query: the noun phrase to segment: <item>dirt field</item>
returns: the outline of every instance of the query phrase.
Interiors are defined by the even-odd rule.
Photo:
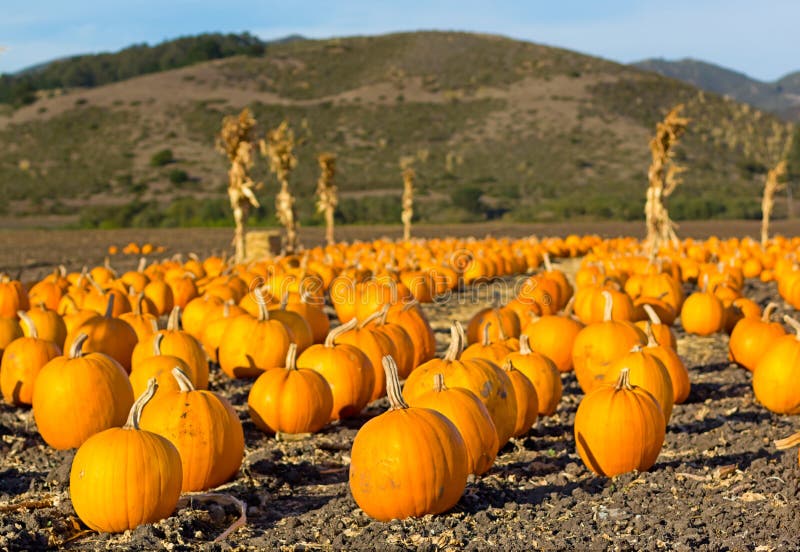
[[[331,425],[320,434],[301,441],[280,442],[261,434],[249,420],[245,405],[249,381],[231,381],[214,368],[211,385],[235,404],[245,427],[246,457],[238,478],[217,491],[247,502],[248,523],[218,544],[211,543],[237,517],[236,508],[199,504],[183,507],[167,520],[121,535],[84,534],[66,493],[72,452],[54,452],[37,435],[30,410],[0,406],[0,506],[21,501],[41,501],[40,508],[0,512],[0,549],[30,549],[62,544],[79,549],[117,548],[190,550],[200,545],[208,549],[424,549],[512,550],[610,548],[628,550],[770,550],[800,548],[797,506],[800,493],[797,452],[777,452],[771,442],[799,429],[793,418],[774,415],[755,402],[748,372],[726,361],[727,336],[688,339],[679,327],[679,352],[689,368],[693,387],[687,404],[675,406],[659,460],[650,472],[607,479],[594,476],[583,465],[575,450],[572,424],[581,393],[573,374],[564,375],[564,398],[555,416],[541,420],[528,436],[508,443],[487,475],[470,482],[459,504],[447,515],[380,524],[363,515],[350,496],[347,483],[349,451],[355,433],[366,420],[386,409],[385,399],[374,404],[359,418]],[[2,266],[36,272],[58,262],[101,258],[103,245],[147,238],[167,245],[172,253],[189,243],[200,253],[226,245],[227,231],[177,231],[38,234],[18,231],[4,234],[16,247],[2,240]],[[435,329],[441,351],[444,347],[449,319],[465,320],[486,304],[484,297],[472,302],[457,294],[448,304],[425,307]],[[748,284],[744,293],[762,305],[777,296],[774,285]],[[518,279],[498,281],[496,287],[505,299]],[[721,232],[721,227],[700,224],[683,232]],[[569,231],[629,232],[624,224],[606,230],[573,228]],[[540,232],[539,227],[513,227],[514,233]],[[471,232],[500,234],[501,227],[486,227]],[[728,231],[754,233],[751,226],[742,224]],[[12,254],[25,243],[26,255]],[[457,233],[457,228],[446,228],[441,233]]]

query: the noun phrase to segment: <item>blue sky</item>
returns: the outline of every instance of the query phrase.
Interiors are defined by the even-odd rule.
[[[461,30],[494,33],[575,50],[625,63],[649,57],[681,58],[692,57],[723,65],[763,80],[772,80],[800,68],[800,0],[669,0],[665,1],[601,0],[441,0],[407,0],[392,2],[377,0],[240,1],[160,0],[2,0],[0,27],[0,72],[11,72],[46,60],[81,53],[116,50],[136,42],[154,43],[168,38],[207,31],[236,32],[247,30],[265,39],[297,33],[316,38],[423,29]]]

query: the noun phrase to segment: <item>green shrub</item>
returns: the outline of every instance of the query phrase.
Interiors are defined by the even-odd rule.
[[[175,160],[173,153],[171,149],[164,149],[157,152],[151,157],[150,161],[150,165],[156,167],[161,167],[171,163]]]
[[[182,184],[188,181],[189,177],[187,172],[181,169],[174,169],[169,172],[169,179],[171,183],[178,185]]]

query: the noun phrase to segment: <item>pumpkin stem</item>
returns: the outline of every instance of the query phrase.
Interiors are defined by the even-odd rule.
[[[513,364],[513,362],[509,359],[507,360],[506,360],[502,366],[503,370],[508,372],[512,371],[516,369]]]
[[[444,374],[440,373],[436,373],[434,376],[434,391],[441,392],[447,390],[444,378]]]
[[[659,316],[654,309],[650,304],[643,304],[643,308],[648,317],[650,322],[655,325],[661,325],[662,323]]]
[[[800,322],[793,318],[787,315],[783,316],[784,322],[791,326],[796,332],[798,340],[800,338]]]
[[[519,338],[519,353],[522,355],[530,355],[534,351],[530,348],[529,337],[526,333],[522,333]]]
[[[611,294],[608,290],[604,290],[600,293],[602,293],[604,300],[604,306],[603,321],[607,322],[612,320],[613,302],[613,298]]]
[[[297,350],[297,343],[291,342],[289,347],[286,358],[285,365],[286,370],[297,370],[296,364]]]
[[[289,301],[289,293],[287,290],[282,296],[279,305],[279,309],[285,311]]]
[[[502,341],[507,341],[508,337],[503,327],[503,326],[500,314],[499,309],[495,309],[494,312],[498,325],[498,330],[499,336]]]
[[[153,343],[153,356],[158,356],[162,355],[161,348],[161,344],[164,338],[164,333],[158,333],[154,336]]]
[[[147,388],[137,399],[132,406],[126,423],[123,427],[125,429],[133,429],[138,430],[142,411],[145,406],[152,398],[155,394],[158,388],[157,379],[154,377],[149,380]]]
[[[233,302],[232,299],[228,299],[223,305],[223,318],[228,318],[230,315],[230,307]]]
[[[349,331],[354,329],[358,323],[357,319],[353,318],[346,323],[339,326],[331,330],[326,337],[324,344],[325,347],[333,347],[335,344],[335,340],[341,335]]]
[[[643,347],[639,344],[637,343],[630,349],[629,353],[640,353],[643,349]]]
[[[28,330],[29,337],[34,338],[38,338],[38,332],[33,321],[26,312],[21,310],[17,311],[17,315],[25,325]]]
[[[71,295],[68,294],[63,296],[69,304],[71,308],[75,311],[81,310],[80,309],[76,301],[75,300]],[[67,310],[66,307],[58,310],[62,310],[65,312],[60,312],[58,313],[62,315],[67,314]]]
[[[563,313],[565,317],[571,317],[573,313],[575,300],[575,296],[573,295],[565,306]]]
[[[158,323],[154,316],[153,318],[150,319],[150,323],[154,334],[157,333],[158,333],[159,328],[158,327]]]
[[[376,320],[383,315],[383,308],[381,308],[372,313],[372,314],[363,320],[358,326],[359,329],[363,329],[371,322]]]
[[[454,322],[459,337],[458,350],[459,355],[463,351],[467,344],[467,339],[465,331],[462,324],[458,321]]]
[[[775,440],[774,444],[778,450],[783,450],[791,448],[795,446],[800,445],[800,431],[790,436],[779,440]]]
[[[659,347],[660,345],[657,340],[655,336],[651,322],[648,320],[645,325],[645,333],[647,337],[648,341],[647,343],[647,347]]]
[[[390,306],[387,302],[382,308],[381,311],[381,315],[377,320],[376,325],[380,327],[385,325],[390,308]]]
[[[775,302],[770,302],[765,308],[762,314],[762,321],[769,324],[772,313],[779,307]]]
[[[172,310],[168,319],[167,326],[166,330],[173,331],[178,331],[180,328],[181,311],[181,307],[176,305]]]
[[[490,345],[489,333],[492,322],[488,320],[483,327],[481,344],[485,347]]]
[[[115,293],[109,293],[108,298],[107,307],[104,316],[108,319],[113,318],[113,311],[115,300]]]
[[[409,301],[402,307],[402,312],[407,312],[413,308],[417,307],[420,303],[415,299],[413,299]]]
[[[255,300],[257,304],[259,309],[259,313],[258,320],[263,321],[269,320],[269,315],[265,298],[261,289],[257,288],[253,290],[255,296]]]
[[[402,397],[397,365],[391,355],[387,355],[382,358],[382,363],[386,377],[387,396],[390,404],[390,410],[405,409],[410,408]]]
[[[143,273],[146,267],[147,261],[146,257],[140,257],[140,258],[138,263],[137,272],[142,273]]]
[[[549,272],[553,270],[550,257],[549,252],[545,251],[543,254],[543,260],[545,268],[546,271]]]
[[[451,338],[450,343],[443,360],[450,362],[457,360],[458,357],[461,351],[461,337],[457,328],[455,321],[451,326]]]
[[[614,388],[618,391],[623,389],[628,390],[632,390],[632,387],[630,383],[629,368],[623,368],[620,372],[618,380]]]
[[[196,389],[188,375],[180,368],[180,367],[176,366],[170,371],[177,382],[181,392],[188,392],[195,391]]]
[[[85,275],[85,277],[90,284],[99,294],[104,295],[105,291],[94,279],[88,271]]]

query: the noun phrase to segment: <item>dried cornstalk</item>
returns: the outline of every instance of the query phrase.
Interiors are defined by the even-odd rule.
[[[317,205],[318,212],[324,213],[326,225],[326,241],[328,245],[334,244],[334,216],[335,210],[338,204],[338,188],[334,182],[336,156],[331,153],[323,153],[318,156],[318,161],[321,171],[317,187],[318,200]]]
[[[242,262],[246,256],[244,235],[246,222],[249,217],[251,207],[258,208],[260,205],[253,191],[261,187],[261,183],[254,183],[249,173],[254,163],[252,154],[253,144],[253,132],[256,122],[248,108],[244,108],[238,116],[227,116],[223,118],[221,130],[216,139],[216,149],[226,155],[231,163],[228,173],[229,182],[228,187],[228,194],[234,217],[235,231],[233,242],[235,250],[235,259],[237,263]]]
[[[672,159],[675,147],[681,135],[685,132],[689,119],[679,116],[684,106],[680,104],[671,110],[663,120],[657,124],[656,134],[649,144],[652,160],[648,173],[649,184],[645,209],[647,233],[646,243],[652,255],[656,254],[659,248],[663,243],[670,242],[676,243],[675,224],[669,217],[665,201],[682,181],[679,176],[685,169],[677,165]]]
[[[416,173],[411,165],[414,159],[406,158],[402,158],[400,165],[403,170],[402,175],[404,186],[402,197],[402,205],[401,220],[403,224],[403,240],[408,241],[411,237],[411,229],[413,214],[414,192],[414,184],[416,177]]]
[[[284,246],[285,252],[289,254],[294,253],[299,245],[297,230],[297,220],[294,198],[289,190],[289,176],[297,164],[297,159],[293,152],[296,144],[294,133],[285,119],[277,128],[271,130],[267,133],[266,140],[261,139],[260,144],[261,153],[269,159],[271,173],[274,173],[280,184],[280,190],[276,197],[276,212],[281,223],[284,227],[286,232]]]
[[[782,178],[787,174],[787,164],[785,160],[781,160],[774,168],[769,170],[766,177],[766,181],[763,194],[762,203],[761,245],[766,246],[769,235],[769,228],[771,215],[774,204],[774,196],[776,192],[781,190],[785,187],[785,183],[781,182]]]

